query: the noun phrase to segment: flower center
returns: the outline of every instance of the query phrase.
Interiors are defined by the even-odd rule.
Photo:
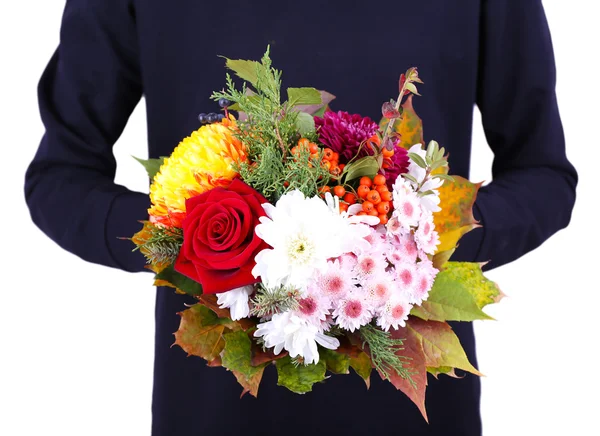
[[[352,300],[347,303],[344,308],[344,312],[347,316],[351,318],[355,318],[359,317],[362,312],[362,305],[359,301],[355,300]]]
[[[405,310],[403,306],[401,305],[397,305],[392,308],[391,314],[393,318],[398,319],[403,318],[405,314]]]
[[[411,284],[413,280],[412,274],[409,270],[405,269],[400,273],[400,278],[403,284],[406,286]]]
[[[411,216],[413,215],[414,209],[413,205],[410,203],[407,202],[403,204],[403,211],[405,215],[410,217]]]
[[[317,308],[317,304],[313,298],[312,297],[308,297],[299,300],[299,308],[300,312],[304,314],[309,316],[315,313],[315,312]]]
[[[315,250],[314,243],[300,233],[289,238],[287,245],[287,253],[291,262],[300,265],[305,265],[310,263],[314,256]]]

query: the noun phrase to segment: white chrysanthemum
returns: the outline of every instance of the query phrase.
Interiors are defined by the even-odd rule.
[[[408,316],[412,307],[405,298],[394,296],[386,302],[378,312],[377,325],[381,327],[384,331],[388,331],[391,328],[397,329],[400,327],[405,327]]]
[[[345,299],[340,301],[334,311],[333,314],[336,324],[342,328],[353,332],[363,326],[370,322],[373,317],[373,307],[360,292],[356,292],[354,295],[350,295]]]
[[[272,247],[261,251],[255,258],[256,264],[252,272],[255,277],[260,277],[263,283],[270,288],[289,286],[304,289],[316,271],[325,269],[328,259],[337,257],[347,252],[347,245],[353,243],[353,230],[356,230],[356,235],[361,235],[361,229],[350,229],[351,224],[337,213],[333,213],[325,202],[318,197],[307,198],[299,191],[295,190],[282,196],[275,205],[263,204],[267,217],[261,217],[255,231],[259,237]]]
[[[392,219],[388,222],[387,228],[389,233],[397,234],[410,232],[411,227],[417,227],[421,214],[421,203],[419,199],[408,181],[407,182],[399,176],[393,186],[393,194],[394,210],[392,215]]]
[[[416,179],[419,183],[425,178],[426,174],[426,170],[418,165],[411,159],[410,159],[409,163],[408,174]],[[426,157],[426,150],[422,149],[422,144],[419,143],[414,145],[409,149],[409,153],[413,153],[419,155],[424,161]]]
[[[331,304],[330,300],[323,295],[318,288],[311,284],[298,301],[299,305],[297,310],[294,311],[294,315],[306,320],[311,324],[317,326],[321,333],[327,325],[326,321],[330,311]]]
[[[342,256],[342,259],[347,259],[345,263],[340,262],[338,259],[328,262],[325,270],[318,273],[314,285],[311,285],[310,288],[314,287],[325,297],[332,302],[338,301],[346,296],[355,286],[358,282],[353,278],[352,267],[356,263],[352,263],[347,256]]]
[[[324,334],[319,331],[318,327],[311,324],[305,320],[288,312],[279,314],[275,314],[270,321],[258,324],[257,329],[254,333],[254,337],[262,337],[267,348],[272,348],[275,355],[279,354],[283,349],[287,350],[292,358],[300,356],[304,359],[305,364],[318,363],[319,359],[317,344],[329,349],[334,350],[338,348],[340,344],[338,339]]]
[[[425,213],[422,217],[418,228],[415,233],[415,238],[418,249],[428,254],[434,254],[439,243],[439,236],[435,229],[432,213]]]
[[[230,313],[231,319],[235,321],[249,316],[249,306],[248,301],[250,296],[254,290],[253,286],[245,286],[238,288],[229,291],[217,294],[217,301],[220,308],[226,308],[230,309]]]

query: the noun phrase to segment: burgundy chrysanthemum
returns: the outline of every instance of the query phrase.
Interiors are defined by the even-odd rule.
[[[361,143],[374,135],[378,128],[377,124],[367,117],[342,111],[335,112],[331,111],[325,113],[323,117],[314,117],[315,123],[317,128],[320,141],[335,152],[339,153],[339,162],[345,164],[357,154]],[[368,147],[364,147],[360,154],[362,157],[368,154]]]

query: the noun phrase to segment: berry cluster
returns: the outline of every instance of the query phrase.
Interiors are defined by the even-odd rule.
[[[233,102],[229,100],[221,97],[218,101],[219,106],[225,110],[225,114],[217,113],[202,113],[198,115],[198,119],[201,124],[210,124],[222,121],[226,117],[227,113],[227,108],[233,104]]]
[[[378,216],[381,224],[386,224],[388,220],[388,214],[393,208],[393,196],[386,185],[387,181],[385,176],[381,174],[377,174],[372,180],[369,176],[365,176],[360,179],[359,186],[357,190],[358,202],[362,204],[362,210],[357,215],[367,215]]]

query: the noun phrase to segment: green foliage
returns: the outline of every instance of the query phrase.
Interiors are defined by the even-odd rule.
[[[360,376],[363,378],[368,388],[370,385],[370,377],[372,369],[372,365],[370,357],[366,353],[361,351],[357,356],[351,356],[349,363],[350,367]]]
[[[366,176],[372,178],[378,173],[379,169],[379,164],[376,157],[371,156],[366,156],[348,164],[344,169],[343,175],[345,178],[345,182],[349,182],[360,178]]]
[[[320,347],[319,350],[320,359],[324,361],[326,365],[327,370],[335,374],[349,374],[350,357],[348,355],[331,350],[326,348]]]
[[[222,319],[209,309],[201,304],[196,304],[180,313],[181,319],[179,328],[175,335],[175,343],[190,355],[194,355],[211,362],[219,356],[225,345],[222,335],[227,329],[226,325],[232,321]]]
[[[215,101],[223,97],[236,103],[232,108],[246,114],[246,119],[238,123],[239,129],[236,136],[246,145],[250,164],[245,163],[236,168],[246,183],[263,194],[270,202],[275,203],[287,190],[298,189],[308,196],[316,196],[319,188],[329,181],[329,172],[320,166],[320,159],[312,159],[308,156],[291,156],[290,150],[302,136],[314,135],[315,129],[313,116],[293,108],[302,105],[318,105],[322,103],[321,93],[313,88],[289,88],[287,92],[289,101],[281,103],[281,71],[272,67],[268,48],[260,63],[255,61],[227,60],[227,66],[253,86],[253,90],[248,89],[245,82],[240,90],[237,89],[230,75],[227,75],[227,85],[225,90],[213,93],[212,97]]]
[[[181,229],[177,228],[170,228],[157,226],[149,222],[144,222],[144,234],[142,238],[133,238],[137,245],[134,251],[139,249],[146,258],[148,262],[153,265],[164,264],[170,264],[174,263],[178,255],[183,242],[183,234]]]
[[[250,315],[261,318],[266,316],[289,311],[298,309],[298,299],[300,298],[300,294],[298,290],[291,288],[280,288],[272,290],[266,288],[261,284],[259,284],[254,296],[251,301],[251,308]]]
[[[156,275],[155,279],[158,281],[164,281],[168,282],[181,291],[189,295],[193,296],[197,296],[202,294],[202,285],[199,283],[181,274],[174,269],[172,264],[170,265]]]
[[[393,374],[397,375],[413,384],[411,371],[407,368],[407,359],[400,354],[403,348],[404,340],[397,338],[393,338],[391,334],[380,329],[370,324],[368,324],[360,328],[359,333],[364,342],[363,347],[367,344],[373,365],[385,379],[390,380]]]
[[[150,159],[144,160],[133,156],[133,158],[143,165],[147,172],[150,179],[152,180],[156,174],[160,171],[160,168],[164,161],[167,157],[162,157],[155,159]]]
[[[223,366],[233,372],[237,380],[244,388],[245,392],[249,392],[256,397],[262,375],[267,363],[256,366],[252,365],[251,341],[246,332],[240,330],[233,332],[224,334],[225,346],[223,350],[221,359]]]
[[[303,365],[296,365],[290,357],[287,356],[276,361],[276,366],[278,373],[278,385],[283,386],[293,392],[300,394],[312,391],[312,386],[316,383],[323,381],[325,379],[326,367],[326,363],[321,359],[317,364]]]
[[[470,321],[488,319],[493,319],[481,310],[485,305],[499,301],[502,297],[502,293],[495,284],[483,276],[480,265],[476,263],[447,262],[444,270],[439,272],[432,288],[429,293],[429,298],[420,305],[412,307],[411,314],[425,320],[438,321]]]

